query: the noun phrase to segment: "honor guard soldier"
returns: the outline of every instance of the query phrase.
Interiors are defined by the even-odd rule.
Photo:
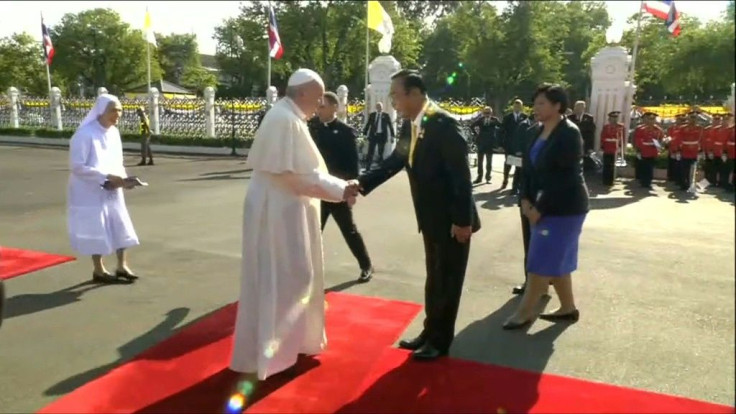
[[[615,178],[615,164],[616,156],[621,147],[623,141],[624,125],[617,121],[621,111],[613,111],[608,114],[608,119],[609,123],[603,126],[600,137],[600,147],[603,153],[603,168],[602,175],[603,185],[608,186],[612,186]]]
[[[704,170],[706,180],[712,185],[717,185],[717,173],[716,158],[722,151],[722,147],[716,156],[716,152],[717,142],[719,138],[719,132],[721,128],[721,116],[718,114],[713,114],[711,125],[710,125],[704,129],[701,145],[704,156],[703,170]]]
[[[724,146],[724,152],[722,156],[723,163],[720,176],[720,183],[722,187],[727,188],[734,189],[734,182],[729,182],[729,177],[734,181],[734,168],[736,157],[736,132],[734,124],[734,116],[732,113],[728,113],[724,118],[724,122],[723,135],[725,135]]]
[[[667,181],[674,182],[678,182],[678,176],[679,168],[677,154],[679,150],[679,131],[686,123],[686,118],[685,114],[679,114],[675,116],[675,123],[667,129],[667,136],[669,137],[668,152],[667,177]]]
[[[680,130],[680,141],[679,145],[680,161],[679,183],[682,190],[688,190],[691,185],[694,172],[693,168],[697,168],[697,161],[701,148],[701,142],[703,135],[703,128],[697,124],[697,120],[698,116],[697,112],[689,112],[687,124]]]
[[[472,183],[476,184],[481,183],[484,173],[484,158],[485,160],[485,179],[486,183],[490,183],[491,179],[493,151],[494,147],[497,146],[500,133],[501,123],[499,119],[493,116],[493,110],[489,107],[483,108],[483,115],[473,122],[470,126],[470,130],[474,137],[476,142],[477,164],[477,179]]]
[[[634,146],[637,152],[637,165],[639,165],[639,179],[643,188],[651,188],[651,184],[653,177],[654,164],[659,152],[661,146],[660,142],[663,138],[664,134],[661,128],[655,124],[657,114],[652,112],[648,112],[643,115],[644,125],[637,128],[634,134]]]

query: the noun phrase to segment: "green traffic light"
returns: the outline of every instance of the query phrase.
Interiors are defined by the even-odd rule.
[[[447,78],[447,83],[451,85],[453,84],[455,79],[453,79],[455,78],[451,76]]]
[[[463,66],[465,65],[461,62],[457,65],[461,68],[465,67]]]
[[[457,73],[455,72],[453,72],[452,75],[453,78],[457,77]]]

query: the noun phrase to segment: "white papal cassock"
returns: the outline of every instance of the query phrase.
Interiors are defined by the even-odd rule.
[[[324,328],[323,255],[320,225],[320,199],[335,202],[342,201],[347,182],[328,174],[325,164],[309,133],[304,115],[290,98],[282,98],[269,110],[256,134],[247,162],[253,172],[245,199],[243,229],[241,289],[235,328],[231,367],[234,371],[254,373],[262,380],[293,365],[300,353],[311,355],[319,354],[327,344]]]
[[[121,138],[117,127],[104,128],[96,119],[103,114],[110,102],[119,102],[115,96],[105,94],[100,96],[90,113],[77,130],[70,141],[70,174],[68,188],[68,229],[71,247],[81,255],[108,255],[118,249],[131,247],[140,244],[137,237],[125,203],[123,189],[106,190],[101,187],[109,173],[123,178],[127,177],[124,165]]]

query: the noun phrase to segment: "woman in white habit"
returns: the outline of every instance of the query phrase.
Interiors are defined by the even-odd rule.
[[[104,283],[132,283],[137,277],[128,268],[126,260],[126,249],[139,244],[138,239],[125,204],[123,188],[134,188],[123,181],[127,176],[123,162],[122,144],[120,134],[116,126],[122,114],[122,105],[115,95],[103,94],[98,97],[93,108],[82,122],[70,141],[70,175],[68,189],[68,230],[72,248],[81,255],[91,256],[94,268],[93,280]],[[103,264],[102,257],[113,253],[117,253],[117,267],[114,275],[109,273]]]

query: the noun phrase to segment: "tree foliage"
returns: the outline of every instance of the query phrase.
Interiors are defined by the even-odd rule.
[[[40,96],[48,96],[48,89],[41,46],[33,37],[25,33],[20,33],[0,40],[0,91],[5,92],[11,87],[15,87],[28,94]]]

